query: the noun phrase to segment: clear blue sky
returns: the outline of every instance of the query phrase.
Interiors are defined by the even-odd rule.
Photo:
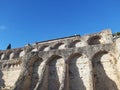
[[[45,40],[58,38],[62,37],[69,36],[76,34],[85,35],[83,34],[88,34],[96,32],[100,32],[103,29],[109,28],[113,30],[111,31],[114,32],[120,31],[120,0],[0,0],[0,49],[5,49],[9,43],[11,43],[13,48],[20,47],[21,47],[28,43],[32,43],[37,41],[41,41]]]

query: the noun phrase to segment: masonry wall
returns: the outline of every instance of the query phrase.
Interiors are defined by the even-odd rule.
[[[117,38],[114,42],[113,39],[112,34],[110,30],[105,30],[99,33],[88,35],[80,37],[79,35],[75,36],[58,39],[41,42],[36,43],[32,45],[28,45],[22,48],[8,50],[6,51],[1,51],[0,54],[1,59],[0,63],[1,67],[1,84],[0,82],[1,89],[18,90],[120,90],[120,67],[119,69],[120,61],[120,50],[119,52],[120,46],[120,40],[118,39]],[[14,76],[16,77],[11,77]]]

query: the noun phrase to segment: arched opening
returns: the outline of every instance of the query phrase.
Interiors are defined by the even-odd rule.
[[[4,75],[1,69],[0,72],[0,89],[4,88],[5,86],[5,82],[3,78]]]
[[[8,50],[8,51],[3,52],[3,54],[1,54],[1,60],[8,60],[10,55],[12,52]]]
[[[69,48],[76,47],[81,47],[85,46],[85,42],[84,44],[81,40],[77,40],[73,41],[71,44],[70,42]]]
[[[41,64],[43,60],[43,59],[37,56],[35,56],[31,58],[27,61],[28,65],[27,64],[28,69],[26,74],[24,78],[24,80],[21,86],[20,90],[33,90],[38,82],[38,81],[40,77],[41,72],[40,74],[39,72],[43,69],[41,69]]]
[[[33,51],[31,52],[34,52],[39,51],[37,50],[39,49],[35,48],[31,50]]]
[[[96,53],[93,57],[92,61],[93,69],[93,74],[94,86],[94,90],[120,90],[119,85],[120,87],[120,84],[117,71],[116,66],[116,60],[114,56],[112,54],[105,51],[103,51]]]
[[[42,46],[40,49],[40,51],[49,51],[50,49],[50,47],[48,46]]]
[[[3,54],[1,51],[0,56],[0,60],[2,60],[2,58],[1,58]]]
[[[38,58],[40,59],[35,60],[32,65],[33,67],[32,73],[32,77],[31,80],[32,78],[31,82],[31,86],[30,90],[33,90],[38,82],[39,78],[40,80],[40,74],[42,74],[38,72],[41,72],[41,64],[43,60],[41,59],[43,58]]]
[[[14,52],[14,50],[10,53],[9,58],[12,59],[19,58],[20,57],[20,53],[23,51],[19,48],[17,50],[16,48]]]
[[[41,86],[40,90],[59,90],[61,85],[63,82],[63,77],[65,73],[64,72],[64,67],[65,63],[62,57],[60,56],[54,55],[50,57],[47,63],[46,68],[44,75],[42,87]]]
[[[101,36],[95,35],[97,36],[93,36],[88,39],[88,45],[92,45],[101,44]]]
[[[4,60],[5,58],[5,56],[4,52],[1,56],[1,60]]]
[[[20,74],[19,75],[18,73],[19,77],[14,85],[14,88],[12,89],[17,90],[33,90],[38,82],[39,77],[40,79],[40,74],[42,73],[38,73],[43,69],[41,69],[41,65],[43,61],[44,60],[37,55],[39,54],[35,52],[31,52],[26,55],[25,56],[24,61],[26,61],[22,63],[22,67],[23,66]]]
[[[23,57],[25,55],[25,51],[24,50],[20,52],[19,57]]]
[[[68,80],[69,78],[68,82],[69,80],[69,89],[67,90],[86,90],[90,88],[91,83],[90,78],[93,78],[91,77],[90,76],[90,69],[89,65],[90,63],[87,57],[84,55],[78,53],[74,53],[76,54],[72,54],[69,58],[68,60],[69,68],[68,66],[69,71]],[[86,73],[87,71],[87,75]]]
[[[9,59],[13,59],[15,55],[14,53],[11,53],[9,57]]]
[[[59,43],[55,45],[54,48],[55,49],[65,49],[65,44],[63,43]]]

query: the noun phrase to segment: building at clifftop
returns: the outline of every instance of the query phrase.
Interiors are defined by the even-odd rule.
[[[13,49],[5,50],[1,50],[0,53],[0,90],[120,90],[120,38],[114,38],[110,30],[104,30],[100,32],[93,34],[82,36],[77,35],[51,40],[40,42],[35,43],[30,45],[26,45],[25,47]]]

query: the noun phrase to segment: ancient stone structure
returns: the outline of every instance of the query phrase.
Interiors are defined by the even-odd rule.
[[[78,35],[62,38],[51,40],[40,42],[38,42],[32,45],[26,45],[25,47],[21,48],[12,49],[3,51],[0,51],[0,86],[1,90],[120,90],[120,38],[113,38],[112,34],[110,30],[103,30],[102,32],[89,35],[82,36],[82,37]]]

